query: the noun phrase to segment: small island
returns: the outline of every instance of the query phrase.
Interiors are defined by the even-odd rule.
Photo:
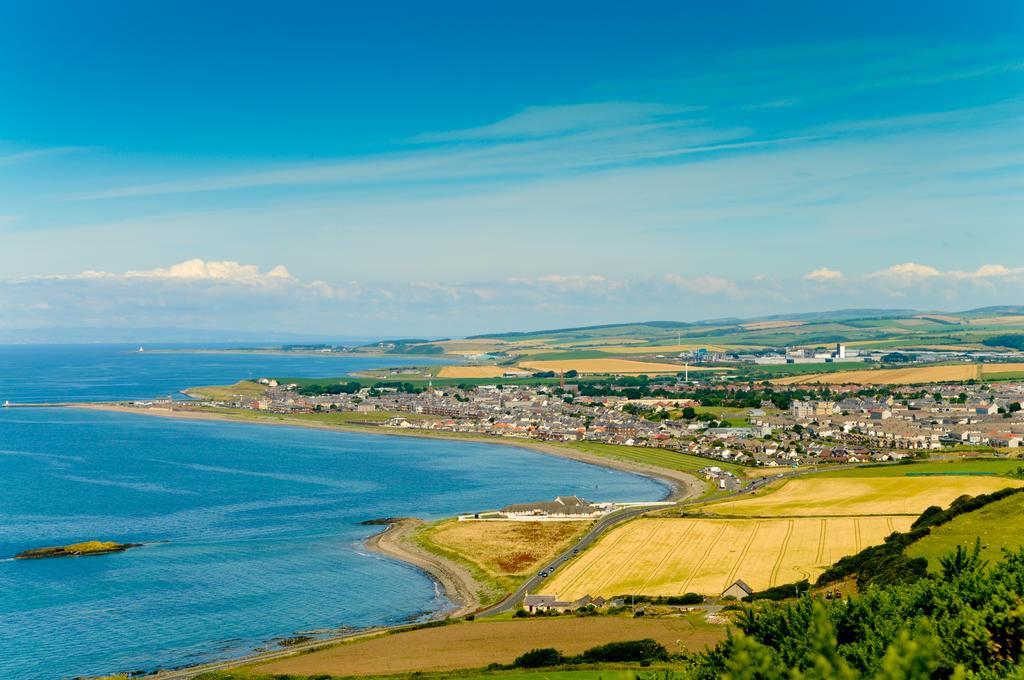
[[[36,559],[60,557],[88,556],[122,552],[130,548],[141,547],[141,543],[122,543],[95,540],[60,546],[54,546],[30,549],[21,552],[15,555],[15,559]]]

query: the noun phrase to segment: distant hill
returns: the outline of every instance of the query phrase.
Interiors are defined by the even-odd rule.
[[[793,346],[824,347],[838,343],[851,343],[856,347],[905,350],[959,347],[974,349],[994,348],[991,338],[1024,331],[1024,306],[993,306],[959,312],[864,308],[772,315],[747,318],[722,318],[688,322],[659,320],[473,335],[474,340],[494,340],[497,345],[515,344],[514,352],[551,359],[559,358],[559,353],[578,359],[585,353],[592,358],[630,353],[640,355],[679,351],[703,347],[720,350],[745,351]]]

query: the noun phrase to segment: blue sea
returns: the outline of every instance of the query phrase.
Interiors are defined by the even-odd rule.
[[[413,567],[365,552],[362,541],[380,528],[359,525],[362,520],[387,516],[445,517],[461,512],[572,493],[599,500],[648,500],[663,497],[667,489],[651,479],[505,446],[223,422],[171,420],[137,415],[55,408],[0,409],[0,678],[47,678],[166,668],[238,656],[299,633],[407,622],[450,607],[428,577]],[[289,377],[337,375],[399,361],[393,360],[243,354],[139,353],[126,346],[0,347],[0,400],[42,402],[155,397],[193,385],[231,382],[250,374]],[[25,548],[93,539],[145,543],[144,547],[106,556],[26,561],[2,560]]]

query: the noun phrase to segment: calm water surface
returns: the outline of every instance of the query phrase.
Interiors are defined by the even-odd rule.
[[[0,678],[46,678],[183,665],[236,656],[297,632],[396,623],[449,607],[428,578],[416,569],[364,552],[361,542],[377,529],[357,524],[364,519],[391,515],[413,515],[427,518],[569,493],[602,500],[658,499],[666,492],[650,479],[504,446],[229,423],[168,420],[135,415],[58,409],[0,409],[0,559],[28,547],[97,538],[146,543],[145,547],[114,555],[73,559],[0,562]],[[295,376],[340,375],[369,365],[340,362],[373,361],[323,357],[128,353],[124,348],[18,348],[0,348],[0,398],[22,401],[150,397],[195,384],[232,381],[248,374]]]

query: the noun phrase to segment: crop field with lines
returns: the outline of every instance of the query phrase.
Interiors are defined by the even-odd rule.
[[[673,364],[637,361],[611,358],[594,358],[590,359],[540,360],[526,360],[521,362],[522,367],[537,371],[554,371],[559,372],[573,370],[583,373],[622,374],[673,374],[683,372],[684,368],[681,364]],[[714,370],[707,368],[696,368],[691,366],[689,371],[704,370]]]
[[[934,505],[946,507],[959,496],[990,493],[999,489],[1024,485],[1024,481],[990,476],[859,477],[822,477],[787,480],[781,487],[739,500],[708,505],[703,508],[706,512],[723,515],[753,517],[797,517],[895,515],[910,515],[916,517],[928,507]]]
[[[929,383],[933,382],[962,381],[1019,372],[1024,372],[1024,363],[991,363],[989,364],[964,364],[912,367],[895,369],[859,370],[786,377],[771,381],[779,385],[798,384],[868,384],[873,385]]]
[[[614,529],[545,584],[545,593],[571,600],[586,594],[609,596],[627,594],[664,596],[695,592],[707,595],[718,595],[736,579],[741,579],[756,590],[807,578],[813,581],[821,572],[841,557],[855,553],[868,546],[882,543],[887,534],[908,530],[914,518],[909,516],[880,516],[747,520],[671,518],[638,520]]]

